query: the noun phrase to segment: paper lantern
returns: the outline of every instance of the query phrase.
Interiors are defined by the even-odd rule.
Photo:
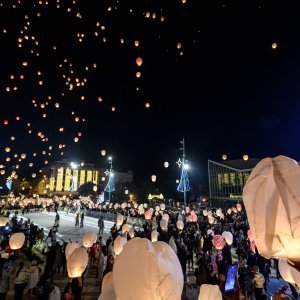
[[[145,219],[150,220],[152,216],[152,212],[149,210],[144,213]]]
[[[218,285],[201,284],[200,291],[198,300],[222,300],[222,294],[220,290]]]
[[[189,217],[189,221],[192,222],[197,222],[197,216],[194,211],[192,211]]]
[[[158,239],[158,232],[156,230],[152,230],[151,235],[151,240],[152,242],[156,242]]]
[[[138,205],[137,203],[134,203],[134,207],[135,209],[139,206]]]
[[[214,234],[213,230],[209,229],[208,231],[207,229],[207,234],[210,235],[214,236]]]
[[[228,213],[230,215],[232,211],[231,211],[230,207],[227,211],[227,215]]]
[[[178,220],[176,224],[178,229],[181,230],[183,230],[184,226],[184,224],[182,220]]]
[[[106,288],[102,289],[101,293],[98,299],[99,300],[116,300],[116,295],[114,289],[113,284],[109,284]]]
[[[160,209],[160,206],[156,206],[155,209],[157,213]]]
[[[134,238],[125,245],[123,251],[119,257],[115,260],[113,274],[113,284],[117,299],[145,299],[150,300],[158,299],[173,300],[181,299],[183,284],[183,275],[180,263],[177,256],[169,245],[163,242],[157,242],[153,243],[146,239]]]
[[[227,160],[227,156],[228,155],[224,154],[223,153],[222,158],[224,161]]]
[[[218,250],[222,250],[224,248],[225,244],[225,240],[223,236],[221,235],[215,235],[213,238],[213,243],[214,247]]]
[[[167,214],[163,214],[162,219],[167,221],[168,223],[169,221],[169,215]]]
[[[136,60],[137,67],[138,65],[140,67],[142,65],[143,61],[144,60],[140,57],[139,56]]]
[[[268,157],[259,162],[252,172],[243,191],[243,197],[251,231],[258,250],[261,255],[267,258],[273,257],[287,259],[294,261],[300,261],[300,222],[299,224],[300,213],[299,209],[300,203],[300,186],[299,182],[300,174],[300,169],[296,161],[284,156],[279,156],[273,159]]]
[[[127,224],[123,224],[122,229],[122,233],[125,233],[129,231],[131,227],[131,226]]]
[[[82,274],[85,270],[88,264],[88,260],[89,260],[87,252],[84,248],[81,247],[74,250],[74,251],[69,257],[67,264],[68,277],[73,278],[81,277]]]
[[[101,290],[103,290],[110,285],[113,284],[113,279],[112,272],[108,272],[103,278],[101,288]]]
[[[216,215],[220,217],[220,216],[222,213],[222,209],[217,209],[216,211]]]
[[[242,206],[239,202],[236,206],[237,210],[240,211],[242,210]]]
[[[167,168],[169,167],[169,162],[164,162],[164,167]]]
[[[88,248],[92,247],[92,245],[96,242],[97,238],[97,234],[94,232],[89,231],[85,233],[83,239],[83,243],[84,247]]]
[[[124,218],[122,214],[118,214],[117,217],[116,224],[120,226],[120,224],[121,226],[124,220]]]
[[[223,238],[224,236],[225,241],[228,245],[232,245],[233,241],[233,237],[232,233],[228,231],[224,231],[222,234]]]
[[[203,210],[203,216],[208,216],[208,211],[207,210]]]
[[[93,191],[96,192],[98,188],[97,188],[96,184],[94,187],[93,185]]]
[[[101,150],[101,155],[104,156],[106,155],[106,151],[105,150]]]
[[[223,213],[221,213],[219,217],[222,219],[226,218],[225,217]]]
[[[214,217],[210,216],[209,218],[208,216],[208,222],[211,224],[213,224],[215,221]]]
[[[168,221],[164,219],[163,218],[160,222],[160,226],[162,230],[167,231],[168,227]]]
[[[233,213],[237,213],[238,211],[236,207],[232,207],[231,210]]]
[[[156,175],[152,175],[151,177],[151,181],[154,182],[156,181]]]
[[[65,254],[66,260],[68,260],[70,255],[78,248],[79,248],[79,245],[77,243],[73,242],[72,243],[68,243],[65,250]]]
[[[135,236],[134,227],[130,227],[128,234],[129,234],[130,238],[133,238]]]
[[[121,206],[122,209],[125,209],[127,207],[127,203],[122,203]],[[120,225],[119,223],[118,225]]]
[[[212,215],[212,211],[208,211],[207,215],[208,217],[212,217],[213,213]]]
[[[160,204],[160,210],[164,211],[165,209],[165,204]]]
[[[127,239],[123,237],[119,236],[117,236],[117,237],[114,241],[114,246],[113,244],[115,254],[118,256],[123,250],[123,248],[127,241]]]
[[[282,278],[286,281],[290,283],[295,284],[295,282],[291,272],[291,267],[286,260],[280,259],[279,260],[278,264],[280,275],[281,273]]]
[[[5,226],[7,224],[8,220],[8,219],[4,217],[0,217],[0,227]]]
[[[12,235],[9,240],[9,245],[12,250],[16,250],[22,248],[23,245],[25,241],[25,237],[24,233],[19,232]]]

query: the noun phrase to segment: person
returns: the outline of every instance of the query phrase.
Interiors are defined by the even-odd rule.
[[[81,228],[83,228],[84,214],[84,212],[81,213],[80,227]]]
[[[14,300],[22,300],[23,298],[23,293],[26,286],[27,280],[27,271],[25,267],[24,266],[24,262],[20,261],[19,266],[16,271],[15,276],[14,287],[15,293]]]
[[[75,220],[75,228],[79,226],[79,215],[77,212]]]
[[[259,268],[258,266],[254,266],[253,269],[253,281],[252,279],[254,286],[254,292],[256,300],[261,300],[261,298],[263,294],[263,289],[265,281],[265,280],[264,276],[260,273]]]
[[[99,234],[99,235],[103,234],[104,228],[104,223],[103,216],[101,216],[98,220]]]
[[[31,266],[27,269],[28,277],[28,284],[27,289],[28,287],[28,292],[31,296],[33,294],[33,290],[37,285],[39,277],[39,268],[36,260],[33,260]]]
[[[7,292],[10,290],[10,286],[9,283],[10,279],[10,275],[13,269],[10,262],[5,262],[2,267],[2,269],[0,275],[0,300],[5,300]]]

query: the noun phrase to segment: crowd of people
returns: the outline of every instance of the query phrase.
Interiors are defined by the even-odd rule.
[[[87,269],[96,269],[95,279],[99,284],[101,293],[101,283],[106,274],[113,270],[115,257],[114,242],[119,235],[123,236],[128,240],[137,237],[153,240],[153,232],[157,231],[157,239],[168,243],[177,255],[181,265],[185,283],[182,299],[185,299],[185,288],[199,287],[204,284],[218,285],[223,292],[227,269],[235,261],[238,265],[238,279],[236,286],[235,293],[229,295],[223,294],[224,299],[245,299],[260,300],[267,299],[267,293],[271,271],[271,267],[275,268],[277,278],[280,278],[277,260],[267,260],[259,254],[249,238],[249,229],[246,214],[241,210],[226,210],[225,214],[217,214],[215,209],[211,209],[209,216],[201,210],[193,209],[192,205],[185,214],[180,210],[172,208],[159,210],[152,209],[150,216],[146,218],[145,212],[150,209],[145,205],[143,214],[145,219],[144,225],[140,228],[134,227],[130,232],[124,228],[128,218],[135,216],[142,218],[141,207],[125,206],[98,207],[98,211],[105,213],[109,211],[116,214],[122,214],[124,218],[122,224],[115,223],[110,230],[110,234],[104,238],[104,218],[100,215],[98,222],[99,231],[97,241],[88,249],[89,257],[89,263]],[[22,219],[17,212],[12,215],[7,210],[4,215],[9,218],[9,222],[1,228],[0,299],[4,299],[9,290],[10,277],[14,276],[14,299],[21,300],[25,289],[37,299],[80,299],[84,285],[87,270],[84,271],[81,277],[68,279],[65,250],[68,243],[62,240],[58,241],[56,233],[59,229],[60,218],[58,209],[59,205],[53,204],[48,210],[54,210],[56,214],[53,227],[49,229],[49,233],[46,237],[43,230],[29,220]],[[16,232],[23,232],[27,239],[22,249],[32,263],[25,267],[19,253],[10,249],[9,244],[9,237]],[[221,249],[214,244],[214,236],[220,236],[224,231],[232,233],[232,243],[225,243]],[[84,209],[90,209],[82,204],[81,211],[75,210],[75,227],[83,227],[84,215]],[[50,238],[51,244],[41,250],[42,259],[36,258],[32,250],[38,242],[45,244]],[[60,290],[54,283],[55,273],[66,277],[67,281],[64,289]],[[296,299],[297,293],[294,286],[289,285]],[[167,228],[161,226],[161,221],[167,219]],[[178,219],[184,224],[183,228],[178,228]],[[197,218],[189,218],[196,211]],[[209,220],[213,216],[213,223]]]

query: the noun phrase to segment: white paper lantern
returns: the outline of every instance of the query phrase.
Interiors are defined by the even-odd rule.
[[[228,231],[224,231],[222,234],[222,236],[223,236],[225,240],[228,245],[232,245],[233,241],[233,237],[232,233]]]
[[[8,219],[4,217],[0,217],[0,227],[5,226],[7,224],[8,220]]]
[[[207,210],[203,210],[203,216],[208,216],[208,211]]]
[[[97,234],[94,232],[89,231],[85,233],[83,239],[83,243],[84,247],[88,248],[92,247],[92,245],[96,242],[97,238]]]
[[[144,208],[147,208],[148,206],[147,202],[146,204],[145,202],[143,205]]]
[[[299,208],[300,204],[300,186],[299,182],[300,174],[300,168],[295,160],[283,156],[279,156],[273,159],[269,158],[264,159],[258,163],[252,172],[243,191],[243,198],[252,235],[258,250],[261,255],[267,258],[273,257],[287,259],[294,261],[300,261],[300,212]]]
[[[163,218],[160,222],[160,226],[162,230],[167,231],[168,227],[168,221],[167,221],[164,219]]]
[[[131,226],[127,224],[123,224],[122,229],[122,233],[124,233],[129,232],[129,231],[131,227]]]
[[[152,175],[151,177],[151,181],[154,182],[156,182],[156,175]]]
[[[133,238],[135,235],[134,229],[132,226],[129,230],[128,235],[129,233],[130,238]]]
[[[220,290],[218,285],[201,284],[200,291],[198,300],[222,300],[222,294]]]
[[[163,212],[165,209],[165,204],[160,204],[160,208]]]
[[[223,154],[222,157],[223,160],[227,160],[227,155],[225,154]]]
[[[167,168],[169,167],[169,162],[164,162],[164,167]]]
[[[214,217],[210,216],[209,218],[208,216],[208,222],[211,224],[213,224],[215,221]]]
[[[124,245],[127,243],[127,239],[123,237],[119,236],[117,236],[117,237],[114,241],[114,246],[113,244],[115,254],[118,256],[123,250]]]
[[[279,259],[278,265],[280,274],[281,274],[282,278],[286,281],[290,283],[295,284],[295,282],[291,272],[291,267],[286,260],[282,259]]]
[[[113,283],[117,299],[139,299],[152,300],[156,299],[175,300],[181,299],[183,284],[183,275],[180,263],[177,256],[168,244],[161,242],[152,243],[146,239],[134,238],[125,245],[122,253],[115,261],[113,273]]]
[[[25,241],[25,237],[24,233],[19,232],[12,235],[9,240],[9,245],[12,250],[16,250],[22,248],[23,245]]]
[[[227,208],[227,214],[229,214],[230,215],[232,211],[231,211],[230,207],[228,210]]]
[[[158,232],[156,230],[152,230],[151,235],[151,240],[152,242],[156,242],[158,239]]]
[[[138,205],[137,203],[134,203],[134,207],[135,209],[139,206]]]
[[[160,210],[160,206],[156,206],[155,209],[157,212]]]
[[[121,206],[122,209],[125,209],[127,207],[127,203],[122,203]]]
[[[213,216],[212,211],[208,211],[207,215],[208,217],[212,217]]]
[[[113,285],[114,284],[109,284],[107,287],[102,290],[100,295],[98,299],[99,300],[117,300]]]
[[[116,224],[120,226],[120,224],[121,226],[124,220],[124,218],[122,214],[118,214],[117,217],[117,219]]]
[[[184,226],[184,224],[182,220],[178,220],[176,224],[178,229],[181,230],[183,230]]]
[[[85,270],[88,264],[88,260],[89,260],[87,252],[84,248],[78,248],[74,250],[74,251],[69,257],[67,264],[68,277],[73,278],[81,277],[82,274]]]
[[[217,209],[216,211],[216,215],[220,217],[220,216],[222,213],[222,209]]]
[[[113,279],[112,272],[108,272],[103,278],[101,288],[101,290],[103,290],[108,286],[112,284],[113,284]]]
[[[79,245],[77,243],[73,242],[72,243],[68,243],[65,250],[65,255],[67,262],[68,260],[70,255],[78,248],[79,248]]]
[[[169,221],[169,215],[167,214],[163,214],[162,219],[167,221],[168,223]]]
[[[119,205],[117,202],[115,205],[114,203],[114,208],[115,210],[118,209]]]

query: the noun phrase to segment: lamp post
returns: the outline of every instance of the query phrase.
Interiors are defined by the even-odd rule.
[[[109,201],[110,203],[111,193],[112,192],[115,190],[114,180],[113,176],[114,178],[113,169],[112,158],[111,156],[108,158],[110,166],[109,175],[109,179],[107,184],[104,190],[105,191],[109,193]]]
[[[181,151],[182,149],[182,160],[179,166],[181,165],[181,170],[182,168],[181,174],[181,178],[178,186],[177,189],[179,192],[183,192],[184,194],[184,210],[186,213],[186,192],[190,190],[189,181],[187,171],[189,169],[189,165],[187,163],[185,153],[185,139],[183,138],[181,142],[182,146]]]

